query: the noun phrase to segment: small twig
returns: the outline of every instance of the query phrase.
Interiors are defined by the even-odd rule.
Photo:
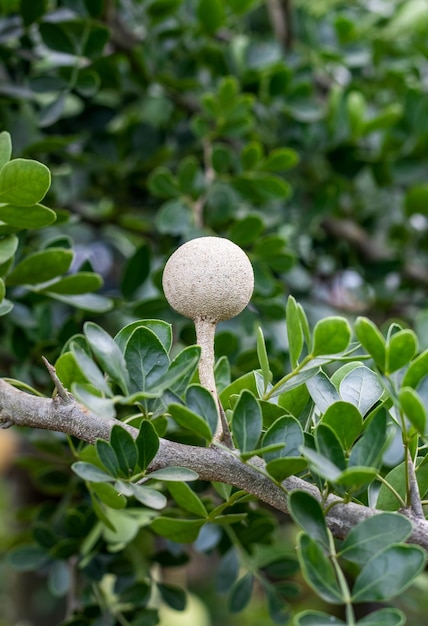
[[[421,501],[416,475],[415,467],[409,449],[407,452],[407,463],[408,473],[410,508],[414,516],[420,519],[425,519],[425,517]]]
[[[292,43],[291,13],[289,0],[267,0],[267,7],[269,16],[276,39],[284,50],[290,50]]]
[[[49,363],[47,359],[42,355],[42,359],[47,369],[50,376],[53,381],[58,395],[65,403],[69,403],[73,401],[73,396],[67,391],[58,377],[56,373],[55,367]]]
[[[217,397],[217,401],[222,429],[222,440],[225,446],[233,450],[234,446],[230,430],[229,425],[225,412],[218,396]]]

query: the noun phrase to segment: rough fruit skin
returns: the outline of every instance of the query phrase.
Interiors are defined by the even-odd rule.
[[[254,286],[254,276],[251,264],[246,254],[234,243],[226,239],[218,237],[202,237],[191,240],[179,247],[167,261],[162,279],[165,296],[172,308],[184,316],[194,320],[203,319],[214,323],[232,318],[242,311],[250,300]]]

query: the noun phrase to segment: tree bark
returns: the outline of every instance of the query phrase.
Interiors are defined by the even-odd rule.
[[[263,473],[264,463],[258,456],[247,463],[243,463],[235,452],[219,445],[208,448],[197,447],[174,442],[161,438],[159,451],[149,467],[149,471],[170,466],[182,466],[197,472],[201,480],[222,482],[243,490],[283,513],[289,513],[287,493],[297,489],[304,490],[320,500],[322,496],[316,487],[298,477],[289,477],[279,487]],[[37,396],[19,390],[0,378],[0,426],[6,428],[12,425],[43,429],[65,433],[92,444],[98,439],[108,440],[113,426],[119,424],[135,437],[139,434],[136,429],[115,419],[98,416],[71,398],[65,400],[58,395],[51,399]],[[354,503],[343,504],[340,499],[331,495],[326,504],[333,504],[327,515],[327,522],[335,538],[344,538],[359,522],[380,512],[378,510]],[[410,510],[401,511],[412,521],[413,530],[409,540],[428,550],[428,522],[413,515]]]

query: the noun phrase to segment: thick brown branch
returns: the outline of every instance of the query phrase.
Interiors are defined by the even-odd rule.
[[[182,466],[196,471],[202,480],[222,482],[246,491],[279,511],[288,513],[287,491],[302,489],[320,499],[319,489],[297,477],[291,477],[284,481],[282,489],[256,468],[263,469],[263,462],[259,459],[254,459],[254,465],[243,464],[233,451],[220,447],[205,448],[186,445],[161,439],[160,450],[149,468],[152,470],[170,466]],[[114,424],[120,424],[135,437],[138,430],[115,419],[103,418],[94,414],[76,402],[64,402],[58,395],[51,399],[35,396],[17,389],[0,378],[0,422],[35,428],[40,428],[65,433],[92,444],[99,438],[108,439]],[[364,506],[352,503],[344,504],[338,502],[329,511],[327,521],[334,535],[338,538],[344,538],[358,522],[379,512]],[[413,530],[410,540],[428,550],[428,521],[415,518],[406,512],[413,525]],[[329,503],[335,500],[332,496]]]

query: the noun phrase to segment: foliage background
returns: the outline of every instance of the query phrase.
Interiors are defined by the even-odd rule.
[[[263,326],[274,377],[282,374],[288,355],[284,318],[286,297],[290,292],[305,305],[312,321],[335,311],[347,315],[368,314],[380,323],[398,317],[417,329],[426,343],[427,246],[428,16],[426,0],[325,1],[182,0],[0,0],[0,129],[12,133],[14,156],[36,159],[50,166],[53,181],[45,203],[57,210],[58,222],[46,229],[19,232],[18,260],[37,250],[57,245],[76,250],[71,271],[93,271],[101,276],[104,286],[95,294],[67,294],[61,300],[43,292],[35,282],[33,290],[7,284],[7,295],[14,304],[13,314],[0,318],[2,376],[11,376],[43,388],[48,382],[40,355],[55,363],[62,345],[89,320],[97,321],[113,334],[127,322],[140,318],[159,318],[174,322],[176,349],[195,341],[191,324],[175,316],[166,304],[159,283],[165,259],[182,241],[201,234],[223,235],[245,248],[256,271],[256,289],[251,305],[240,317],[219,327],[215,353],[229,357],[234,377],[257,366],[255,327]],[[55,497],[59,496],[48,479],[42,487]],[[418,624],[417,596],[411,624]]]

